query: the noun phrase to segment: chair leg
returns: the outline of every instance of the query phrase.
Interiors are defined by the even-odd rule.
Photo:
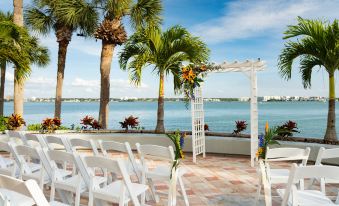
[[[93,206],[93,203],[94,199],[92,191],[89,192],[89,197],[88,206]]]
[[[262,186],[260,182],[258,185],[256,198],[255,201],[255,205],[258,205],[258,203],[260,199],[261,192],[261,188]]]
[[[51,185],[50,201],[51,202],[53,202],[55,197],[55,186],[53,182]]]
[[[75,206],[80,206],[80,189],[79,187],[75,195]]]
[[[189,203],[188,199],[184,185],[181,175],[179,178],[178,176],[179,183],[183,197],[184,198],[185,206],[189,206]]]
[[[158,203],[160,202],[160,199],[156,192],[156,190],[152,179],[148,178],[148,180],[150,187],[151,190],[154,198],[157,204]]]

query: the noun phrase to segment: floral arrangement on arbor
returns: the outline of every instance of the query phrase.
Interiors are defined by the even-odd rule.
[[[277,127],[270,128],[268,124],[268,122],[266,122],[265,129],[265,134],[263,134],[259,135],[259,139],[258,150],[256,154],[257,157],[260,158],[265,159],[266,154],[266,150],[268,145],[279,144],[279,142],[274,139],[278,134],[280,129]]]
[[[56,129],[57,130],[61,125],[61,120],[58,118],[47,118],[43,120],[41,124],[41,128],[43,133],[47,132],[48,133],[54,133]]]
[[[280,130],[278,134],[279,136],[284,137],[292,137],[293,135],[293,133],[299,133],[297,125],[297,123],[293,121],[289,120],[290,121],[285,122],[283,125],[279,126],[279,130]]]
[[[126,133],[130,127],[132,129],[137,129],[139,125],[139,121],[138,119],[140,118],[136,117],[132,116],[134,115],[130,115],[130,116],[125,118],[123,122],[119,122],[122,128],[126,130]]]
[[[234,129],[233,134],[238,135],[243,131],[246,130],[247,126],[248,125],[246,121],[235,121],[235,131]]]
[[[194,99],[194,90],[195,88],[200,86],[200,85],[203,81],[203,77],[202,73],[207,71],[207,66],[205,65],[199,65],[189,64],[189,65],[182,67],[180,71],[181,81],[181,87],[185,96],[185,101],[188,105],[189,100]]]
[[[26,123],[22,116],[18,114],[12,114],[12,115],[8,117],[7,122],[7,128],[10,130],[16,130],[20,128],[21,126],[26,125]]]
[[[82,124],[83,125],[81,129],[87,130],[88,129],[98,130],[102,128],[102,127],[97,120],[90,116],[86,115],[83,119],[82,118],[80,124]]]

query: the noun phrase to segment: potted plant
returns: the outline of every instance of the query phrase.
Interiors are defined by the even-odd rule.
[[[235,121],[235,130],[233,132],[234,135],[239,135],[242,131],[246,130],[248,123],[247,125],[246,121]]]
[[[130,116],[125,118],[123,122],[119,122],[121,126],[121,128],[125,129],[125,130],[127,133],[129,128],[134,129],[138,128],[139,124],[139,122],[138,117],[135,117],[131,115]]]
[[[293,121],[289,120],[290,121],[285,122],[283,125],[279,126],[279,130],[278,135],[282,137],[282,138],[291,137],[293,136],[293,133],[299,133],[297,125],[297,123]]]
[[[61,120],[58,118],[47,118],[43,120],[41,124],[42,133],[55,133],[55,129],[56,131],[61,125]]]
[[[90,129],[97,130],[101,129],[102,127],[97,120],[90,116],[86,115],[83,119],[82,118],[80,124],[84,126],[81,127],[82,130],[86,130]]]
[[[22,116],[18,114],[12,114],[12,115],[8,117],[7,124],[7,129],[10,130],[18,130],[24,125],[25,127],[26,123]]]

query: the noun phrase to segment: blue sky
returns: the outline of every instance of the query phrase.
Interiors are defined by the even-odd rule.
[[[208,45],[211,51],[210,61],[218,63],[225,61],[243,60],[260,58],[267,62],[267,70],[259,73],[258,78],[259,96],[271,95],[328,96],[328,80],[327,73],[321,69],[313,73],[312,84],[312,89],[304,90],[302,86],[297,63],[294,70],[292,79],[288,81],[281,79],[277,71],[277,60],[279,53],[283,47],[282,33],[288,24],[294,24],[297,16],[301,16],[305,18],[320,18],[332,20],[339,17],[339,1],[335,0],[258,0],[236,1],[208,0],[164,0],[163,27],[167,28],[174,25],[179,24],[185,27],[193,34],[202,38]],[[69,47],[66,66],[63,97],[99,97],[100,74],[99,69],[101,42],[94,39],[83,39],[74,35]],[[111,72],[111,97],[157,97],[158,85],[158,79],[151,69],[145,69],[141,87],[137,88],[129,84],[128,73],[120,70],[118,63],[117,54],[122,48],[117,46],[114,55]],[[55,36],[52,32],[49,36],[41,37],[41,43],[49,48],[51,56],[51,63],[45,68],[37,68],[33,66],[33,72],[26,85],[25,97],[54,97],[55,93],[57,56],[57,45]],[[210,74],[207,78],[204,85],[204,97],[236,97],[249,96],[249,82],[246,76],[240,73],[225,73],[223,74]],[[8,68],[7,76],[6,95],[13,95],[13,68]],[[168,97],[174,97],[172,78],[167,76],[164,94]],[[13,9],[11,0],[0,0],[0,10],[9,11]],[[32,1],[24,0],[24,5],[29,5]],[[132,33],[126,24],[128,34]],[[338,82],[335,88],[339,91]]]

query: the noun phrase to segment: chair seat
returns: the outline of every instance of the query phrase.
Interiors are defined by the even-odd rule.
[[[170,178],[171,172],[171,168],[170,168],[167,166],[163,165],[159,165],[154,169],[147,172],[146,173],[147,178],[151,178],[155,180],[158,179],[165,180],[169,180]],[[180,177],[187,173],[186,169],[179,167],[178,170],[178,176]]]
[[[27,162],[29,163],[26,163],[29,168],[26,169],[29,171],[34,172],[39,170],[43,167],[41,166],[43,165],[31,162]]]
[[[17,206],[30,206],[35,205],[35,203],[33,199],[24,195],[21,194],[14,191],[9,190],[2,188],[0,188],[0,193],[4,196],[10,201],[10,205]]]
[[[290,173],[289,169],[270,169],[270,175],[269,175],[271,179],[271,182],[272,184],[277,183],[286,183],[288,182],[289,174]]]
[[[0,167],[3,168],[4,168],[14,165],[14,161],[12,159],[3,157],[0,157]]]
[[[321,192],[316,190],[299,190],[295,192],[296,196],[298,204],[299,203],[298,205],[317,206],[325,206],[336,205],[325,195]],[[278,189],[277,191],[280,197],[282,198],[284,197],[285,189]],[[292,202],[291,195],[288,202],[288,205],[292,205]]]
[[[57,176],[61,177],[59,178],[64,178],[68,176],[72,175],[72,171],[58,168],[56,172],[57,174]]]
[[[50,201],[50,206],[71,206],[67,204],[66,204],[56,201],[52,201],[51,203]]]
[[[42,170],[37,171],[32,173],[28,173],[27,175],[27,173],[22,175],[22,179],[24,180],[33,179],[40,183],[41,174]],[[43,181],[44,184],[50,182],[50,178],[49,177],[46,173],[45,171],[43,179],[44,183]]]
[[[68,191],[75,192],[76,192],[77,188],[79,185],[80,183],[80,192],[82,192],[86,191],[87,187],[85,183],[82,179],[80,175],[74,175],[76,176],[72,176],[72,177],[60,180],[56,180],[54,183],[56,188],[57,188]]]
[[[96,189],[93,190],[93,197],[112,202],[119,202],[121,189],[123,182],[120,180],[118,180],[102,188]],[[133,191],[137,196],[145,192],[148,188],[148,186],[146,185],[134,183],[133,184],[132,182],[131,187]],[[125,197],[127,203],[130,199],[130,198],[127,191]]]

